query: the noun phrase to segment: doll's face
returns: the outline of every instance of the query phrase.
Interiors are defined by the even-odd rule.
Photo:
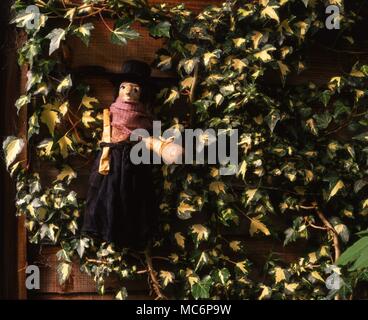
[[[119,93],[119,97],[124,101],[129,102],[139,102],[141,94],[141,88],[138,84],[127,82],[122,82],[120,85]]]

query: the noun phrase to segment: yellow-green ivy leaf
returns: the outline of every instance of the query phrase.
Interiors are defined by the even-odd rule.
[[[225,193],[225,186],[223,182],[219,181],[214,181],[216,182],[212,182],[209,186],[209,190],[216,193],[217,195],[221,193]]]
[[[58,143],[60,148],[60,152],[63,158],[67,158],[68,154],[68,148],[73,149],[72,146],[72,140],[70,139],[65,135],[56,143]]]
[[[5,154],[5,159],[7,170],[12,163],[13,163],[16,158],[21,152],[25,144],[23,140],[23,139],[15,137],[16,136],[8,136],[3,142],[3,150]]]
[[[42,123],[46,124],[52,136],[54,136],[54,130],[57,123],[60,123],[60,119],[59,118],[57,110],[56,112],[54,106],[50,104],[48,104],[44,106],[44,110],[42,111],[41,116],[40,118]]]
[[[92,123],[96,121],[96,119],[90,115],[94,111],[85,111],[83,112],[82,121],[85,127],[89,128],[90,127],[90,123]]]
[[[160,277],[163,281],[163,286],[166,287],[169,283],[173,283],[175,278],[175,275],[171,272],[163,270],[161,270],[160,273]]]
[[[260,231],[261,232],[267,236],[270,235],[270,232],[266,225],[261,222],[258,218],[251,218],[250,217],[251,221],[249,232],[251,236],[252,236]]]
[[[181,232],[178,232],[174,234],[175,238],[175,239],[179,247],[181,247],[183,250],[185,246],[185,238],[182,234]]]
[[[343,181],[339,180],[334,186],[331,190],[328,197],[328,201],[334,196],[338,193],[337,192],[343,188],[344,188],[345,185],[344,185]]]
[[[263,47],[262,50],[254,54],[254,57],[263,61],[264,62],[266,62],[272,60],[272,56],[268,53],[271,51],[277,50],[276,49],[276,48],[270,45],[267,45]]]
[[[261,15],[262,17],[266,17],[267,16],[276,21],[279,23],[280,22],[279,19],[277,12],[275,10],[276,6],[268,6],[261,11]]]
[[[201,224],[194,224],[191,228],[191,232],[195,234],[196,234],[196,240],[198,241],[207,240],[209,235],[209,231],[208,228],[207,228]]]

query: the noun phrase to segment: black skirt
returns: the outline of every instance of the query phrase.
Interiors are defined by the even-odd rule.
[[[105,145],[110,146],[110,169],[108,175],[101,175],[98,171],[102,149],[98,151],[92,169],[89,180],[89,185],[86,203],[86,208],[83,220],[82,232],[108,242],[112,243],[121,248],[129,248],[137,250],[143,250],[147,247],[154,236],[157,230],[158,207],[154,191],[152,172],[152,167],[148,164],[133,164],[129,156],[132,145],[129,141],[117,143],[101,144],[101,148]]]

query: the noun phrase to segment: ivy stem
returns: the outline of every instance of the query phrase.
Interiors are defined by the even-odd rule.
[[[98,12],[99,16],[100,16],[101,20],[105,26],[110,32],[114,32],[108,25],[104,19],[101,13],[101,12],[102,11]]]
[[[147,248],[144,252],[147,264],[147,267],[150,278],[152,283],[152,287],[157,296],[156,300],[157,299],[162,299],[167,300],[167,297],[163,294],[161,290],[162,288],[158,281],[156,276],[157,274],[158,273],[154,270],[152,262],[152,259],[149,253],[148,249]]]

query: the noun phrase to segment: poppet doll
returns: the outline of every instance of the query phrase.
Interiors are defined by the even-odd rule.
[[[158,208],[154,190],[151,164],[133,164],[130,159],[130,151],[135,142],[129,140],[131,132],[135,129],[141,128],[151,132],[153,119],[149,110],[148,94],[151,69],[146,63],[135,60],[128,60],[123,65],[123,71],[118,80],[119,84],[117,97],[114,103],[103,111],[104,123],[102,140],[90,174],[88,191],[82,229],[83,233],[100,238],[105,241],[113,243],[121,248],[126,247],[138,250],[146,249],[153,237],[157,229]],[[152,143],[148,143],[152,148]]]

